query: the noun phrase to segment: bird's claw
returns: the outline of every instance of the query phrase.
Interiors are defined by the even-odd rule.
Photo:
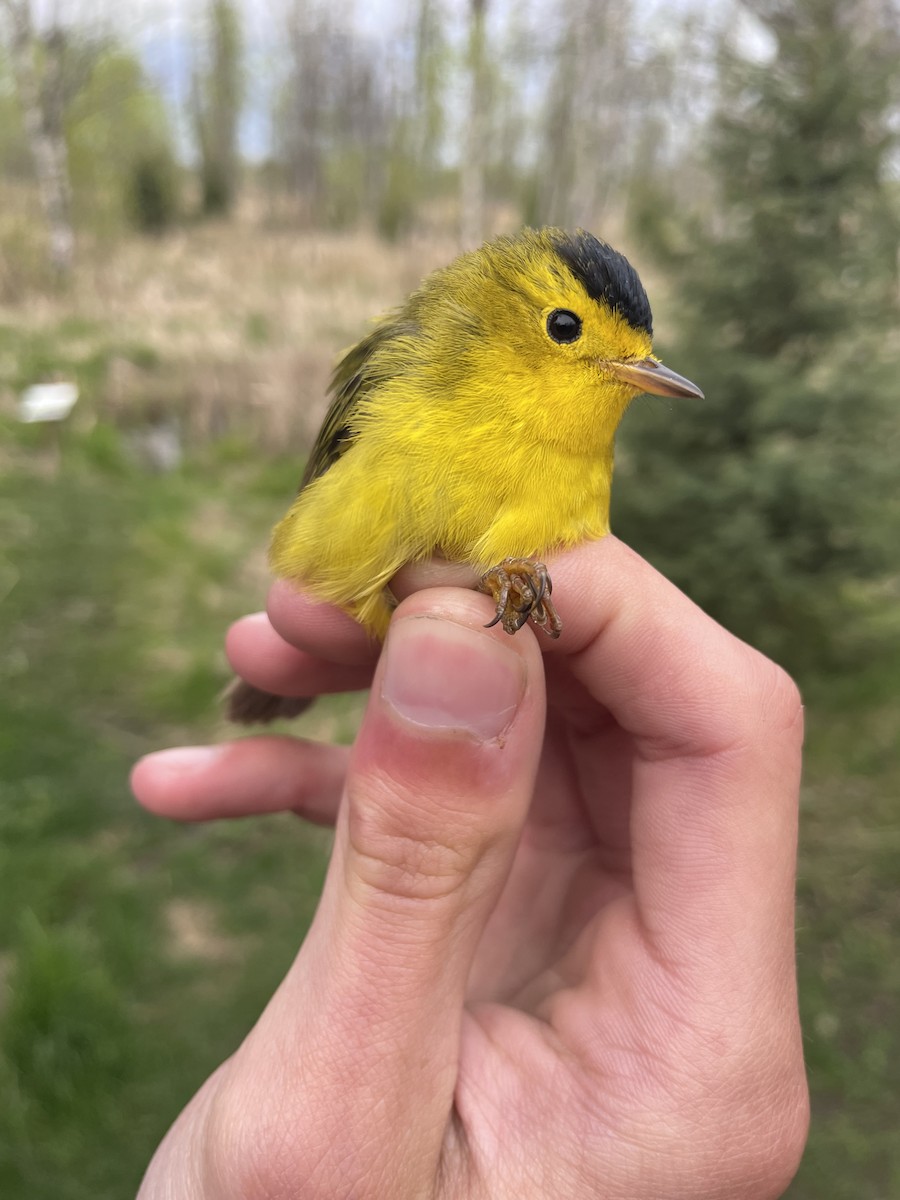
[[[508,558],[484,574],[478,588],[493,597],[496,603],[495,617],[486,625],[487,629],[500,622],[508,635],[517,632],[529,619],[552,638],[559,638],[562,622],[551,600],[552,583],[545,564],[526,559]]]

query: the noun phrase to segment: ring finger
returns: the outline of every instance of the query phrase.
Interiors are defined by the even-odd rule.
[[[213,746],[182,747],[153,753],[140,760],[132,770],[131,786],[138,801],[151,812],[176,820],[197,821],[292,811],[317,824],[334,824],[346,771],[349,748],[281,736],[269,735],[242,739]]]

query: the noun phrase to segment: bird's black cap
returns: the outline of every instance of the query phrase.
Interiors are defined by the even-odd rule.
[[[652,316],[648,298],[636,271],[624,256],[593,235],[583,230],[572,233],[561,231],[553,234],[552,240],[555,251],[573,274],[583,285],[591,299],[603,301],[616,311],[634,328],[652,334]]]

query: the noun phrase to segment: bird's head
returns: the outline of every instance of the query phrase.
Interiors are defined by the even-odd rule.
[[[491,241],[438,273],[446,309],[458,323],[456,350],[478,379],[530,400],[530,415],[553,440],[573,440],[578,421],[610,436],[629,402],[642,391],[672,397],[703,398],[698,386],[667,368],[652,353],[652,322],[650,304],[636,271],[623,255],[589,233],[545,228]],[[553,437],[554,421],[560,426],[560,439]]]

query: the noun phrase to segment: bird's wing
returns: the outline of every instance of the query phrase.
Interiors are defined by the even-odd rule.
[[[385,372],[376,366],[377,351],[392,339],[410,334],[414,329],[413,325],[399,319],[395,313],[381,320],[371,332],[344,355],[335,367],[329,387],[332,400],[309,457],[300,486],[300,491],[330,468],[352,444],[353,438],[350,421],[361,400],[384,379]]]

